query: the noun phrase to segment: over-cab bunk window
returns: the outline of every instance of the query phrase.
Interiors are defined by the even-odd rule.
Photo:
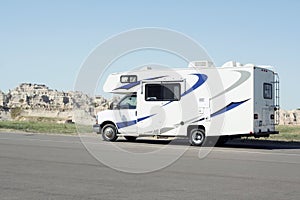
[[[145,87],[145,100],[148,101],[176,101],[180,100],[180,84],[178,83],[167,83],[165,84],[147,84]]]
[[[120,82],[123,83],[130,83],[137,82],[137,76],[135,75],[122,75],[120,78]]]

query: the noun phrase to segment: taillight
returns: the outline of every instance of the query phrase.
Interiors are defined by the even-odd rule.
[[[254,119],[258,119],[258,114],[254,114]]]

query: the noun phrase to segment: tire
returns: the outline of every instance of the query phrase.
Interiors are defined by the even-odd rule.
[[[115,142],[118,137],[117,134],[117,130],[115,126],[111,124],[106,124],[101,130],[101,132],[103,140],[113,142],[114,140]]]
[[[124,137],[127,141],[134,142],[135,141],[137,137],[133,136],[124,136]]]
[[[188,139],[189,137],[189,143],[193,146],[200,146],[204,143],[205,139],[205,131],[202,129],[194,128],[196,129],[192,129],[189,134]]]

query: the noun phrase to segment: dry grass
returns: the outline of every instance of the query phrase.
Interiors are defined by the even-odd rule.
[[[300,141],[300,126],[298,125],[280,125],[276,127],[276,130],[280,131],[278,135],[272,135],[268,138],[272,140],[287,141]]]

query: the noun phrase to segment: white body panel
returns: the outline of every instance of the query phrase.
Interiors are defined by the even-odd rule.
[[[235,67],[225,67],[217,68],[213,67],[177,69],[169,70],[145,70],[111,74],[108,78],[103,88],[105,92],[118,93],[136,93],[136,107],[129,109],[121,109],[104,111],[97,114],[98,123],[101,124],[110,121],[116,125],[120,134],[127,135],[141,136],[150,135],[173,136],[186,136],[190,126],[203,126],[208,136],[255,134],[265,133],[275,131],[274,120],[270,118],[274,117],[274,72],[270,70],[249,65],[241,66]],[[167,101],[156,100],[160,97],[148,97],[153,89],[160,84],[162,84],[166,87],[174,87],[173,90],[179,93],[178,99]],[[136,81],[127,83],[121,83],[120,78],[125,75],[136,76]],[[269,99],[268,93],[271,88],[273,96]],[[147,95],[147,87],[152,88]],[[178,86],[181,90],[178,92]]]

